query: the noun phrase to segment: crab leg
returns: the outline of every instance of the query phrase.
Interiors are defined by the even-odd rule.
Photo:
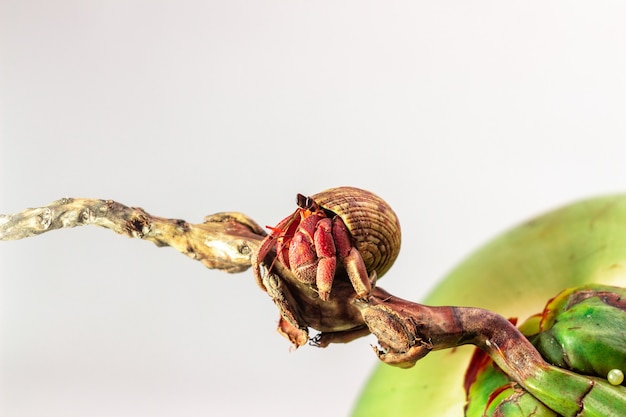
[[[338,256],[342,262],[345,268],[349,278],[355,291],[360,298],[364,298],[370,293],[372,285],[372,281],[375,281],[376,271],[373,271],[371,277],[369,277],[362,257],[359,251],[352,245],[348,229],[343,221],[338,217],[333,218],[333,235],[335,243],[337,247]]]
[[[317,224],[314,236],[314,244],[318,261],[316,276],[316,285],[318,289],[319,295],[322,300],[327,301],[329,298],[336,270],[336,249],[332,233],[332,226],[330,218],[323,218]]]

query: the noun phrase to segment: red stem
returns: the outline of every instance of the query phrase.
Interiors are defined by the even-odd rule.
[[[378,286],[373,291],[368,303],[361,309],[371,332],[377,336],[382,346],[393,346],[397,341],[397,333],[391,333],[387,330],[381,332],[381,328],[388,329],[402,322],[401,328],[409,333],[407,340],[412,340],[428,345],[428,350],[446,349],[468,344],[472,344],[487,352],[502,370],[522,385],[527,378],[548,366],[534,346],[525,338],[513,324],[500,315],[484,309],[469,307],[452,307],[448,306],[432,307],[405,300],[390,294]],[[371,308],[384,311],[385,323],[367,318]],[[408,358],[411,365],[425,353],[414,359]],[[376,317],[381,318],[380,312]],[[391,322],[396,323],[390,327]]]

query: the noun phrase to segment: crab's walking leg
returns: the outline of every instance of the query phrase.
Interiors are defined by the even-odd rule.
[[[266,272],[263,278],[263,284],[266,290],[278,308],[280,313],[278,328],[278,332],[292,342],[296,349],[297,348],[307,343],[308,339],[308,330],[302,318],[296,302],[290,291],[282,282],[279,276],[272,272]]]
[[[332,234],[332,225],[331,220],[326,218],[319,221],[316,227],[314,238],[316,254],[318,258],[318,262],[316,276],[316,285],[318,289],[320,298],[325,301],[328,301],[330,294],[336,270],[336,249]]]
[[[129,207],[111,200],[72,198],[63,198],[43,207],[26,209],[18,213],[0,216],[0,240],[15,240],[33,236],[57,229],[88,225],[93,225],[110,229],[120,234],[153,242],[158,246],[170,246],[193,259],[199,260],[209,268],[219,269],[229,272],[243,272],[251,266],[253,253],[257,251],[265,233],[262,228],[242,213],[219,213],[205,217],[204,223],[192,224],[180,219],[169,219],[150,215],[141,208]]]
[[[344,266],[351,282],[358,296],[364,298],[368,296],[371,290],[372,286],[376,279],[376,271],[372,271],[371,277],[369,276],[362,258],[358,250],[352,246],[350,239],[349,232],[344,222],[337,216],[333,221],[333,235],[335,243],[337,247],[337,254]]]

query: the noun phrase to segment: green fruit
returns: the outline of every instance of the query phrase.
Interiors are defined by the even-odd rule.
[[[529,393],[522,389],[515,383],[483,352],[477,349],[470,364],[466,378],[466,388],[468,400],[465,410],[466,415],[470,416],[493,417],[501,416],[512,417],[555,417],[559,415],[547,407]]]
[[[533,393],[551,399],[557,394],[558,400],[554,403],[566,410],[573,406],[573,415],[615,415],[616,409],[622,416],[626,407],[626,397],[623,388],[614,386],[621,383],[618,369],[626,368],[626,289],[595,284],[588,284],[583,286],[565,290],[549,301],[541,313],[533,316],[520,326],[520,330],[535,346],[541,354],[550,364],[575,372],[580,377],[573,377],[569,374],[559,372],[539,379],[531,385],[536,389]],[[562,415],[553,411],[501,371],[484,352],[477,350],[469,366],[465,384],[468,401],[466,416],[484,416],[533,417]],[[599,384],[590,392],[589,381]],[[577,413],[583,403],[584,413]],[[610,384],[602,383],[602,378],[609,380]],[[582,374],[593,378],[580,378]],[[603,410],[598,410],[598,403],[602,406]]]
[[[626,369],[626,289],[591,284],[586,286],[565,290],[547,304],[539,320],[534,319],[526,323],[520,329],[536,347],[549,363],[581,374],[606,378],[611,370]]]
[[[571,204],[526,222],[496,238],[480,249],[454,269],[423,302],[432,305],[467,305],[485,308],[507,317],[526,317],[541,310],[546,301],[563,289],[593,282],[626,287],[626,194],[589,199]],[[353,416],[383,416],[460,417],[464,414],[465,395],[463,387],[463,377],[473,351],[471,346],[446,351],[432,352],[412,369],[407,370],[379,365],[366,386],[354,409]]]

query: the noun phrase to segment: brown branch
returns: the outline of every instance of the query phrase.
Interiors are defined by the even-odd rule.
[[[356,300],[355,304],[359,305],[367,325],[383,347],[395,347],[391,352],[377,351],[380,358],[388,363],[408,368],[431,350],[447,349],[469,344],[475,345],[489,354],[496,363],[510,376],[519,382],[524,381],[536,370],[548,366],[540,354],[521,332],[507,319],[491,311],[472,307],[428,306],[402,299],[392,295],[381,288],[376,288],[367,302]],[[412,346],[423,346],[422,354],[417,356],[406,354]],[[390,353],[401,360],[395,363],[387,358]],[[390,331],[392,327],[400,330]]]
[[[431,307],[401,299],[374,285],[369,295],[362,298],[356,292],[345,271],[338,270],[329,299],[323,299],[314,284],[302,282],[276,258],[276,251],[269,251],[263,260],[257,256],[266,233],[254,221],[240,213],[219,213],[206,217],[203,223],[191,224],[183,220],[152,216],[140,208],[129,207],[110,200],[65,198],[42,207],[29,209],[10,215],[0,215],[0,240],[22,239],[57,229],[88,225],[103,227],[123,235],[150,241],[159,246],[170,246],[211,268],[232,272],[242,272],[255,263],[256,267],[264,266],[266,273],[256,281],[273,300],[280,312],[278,331],[297,347],[307,343],[309,327],[321,331],[310,343],[322,347],[335,342],[347,342],[371,333],[377,337],[380,347],[373,348],[379,358],[387,364],[408,368],[431,351],[472,344],[486,351],[505,373],[550,406],[578,407],[587,391],[574,393],[568,402],[552,396],[542,385],[561,384],[576,377],[578,385],[587,390],[588,380],[548,365],[528,340],[506,319],[490,311],[469,307]]]
[[[290,271],[279,262],[274,263],[276,254],[272,252],[267,259],[256,261],[275,266],[274,273],[267,273],[261,285],[275,302],[281,314],[278,331],[299,347],[308,341],[308,327],[323,332],[313,339],[313,344],[322,347],[334,342],[347,342],[370,332],[377,337],[383,350],[374,349],[383,362],[400,367],[409,367],[432,350],[450,348],[465,344],[474,344],[488,352],[503,369],[518,381],[526,378],[525,372],[546,364],[535,349],[513,325],[497,314],[476,308],[447,307],[430,307],[404,300],[388,293],[380,287],[374,287],[367,300],[359,299],[346,277],[335,280],[330,300],[321,300],[315,288],[296,279]],[[219,213],[206,217],[203,223],[191,224],[183,220],[152,216],[140,208],[129,207],[110,200],[65,198],[42,207],[29,209],[10,215],[0,215],[0,240],[21,239],[57,229],[86,225],[100,226],[126,236],[150,241],[159,246],[170,246],[211,268],[232,272],[242,272],[250,266],[266,232],[256,223],[242,213]]]
[[[72,198],[64,198],[42,207],[26,209],[18,213],[0,216],[0,240],[17,240],[41,234],[56,229],[88,225],[103,227],[126,236],[150,241],[159,246],[170,246],[193,259],[201,261],[208,268],[224,270],[231,273],[244,271],[250,267],[253,254],[266,234],[260,226],[244,214],[235,212],[219,213],[205,217],[204,223],[192,224],[180,219],[171,219],[153,216],[139,208],[126,206],[111,200]]]
[[[259,249],[266,234],[260,226],[242,213],[218,213],[206,217],[203,223],[191,224],[183,220],[152,216],[140,208],[131,207],[109,200],[65,198],[42,207],[29,209],[10,215],[0,215],[0,240],[22,239],[57,229],[88,225],[103,227],[123,235],[150,241],[159,246],[170,246],[193,259],[199,260],[207,267],[232,272],[241,272],[253,265],[260,271],[264,267],[265,274],[255,274],[259,285],[273,300],[280,312],[278,331],[297,347],[309,342],[321,348],[336,342],[348,342],[371,333],[377,338],[380,346],[373,349],[379,358],[387,364],[407,368],[412,366],[431,351],[472,344],[484,350],[506,374],[555,411],[565,410],[564,415],[573,415],[581,410],[592,386],[597,387],[588,401],[591,408],[597,403],[619,404],[626,400],[626,391],[620,391],[548,364],[534,347],[513,324],[498,314],[478,308],[445,306],[441,307],[426,306],[399,298],[375,286],[375,273],[371,279],[372,290],[369,294],[357,294],[344,268],[335,271],[333,286],[328,298],[321,296],[315,284],[298,279],[288,266],[282,264],[275,250],[265,251]],[[575,384],[579,391],[571,390],[567,399],[550,387]],[[309,327],[322,332],[309,341]]]

